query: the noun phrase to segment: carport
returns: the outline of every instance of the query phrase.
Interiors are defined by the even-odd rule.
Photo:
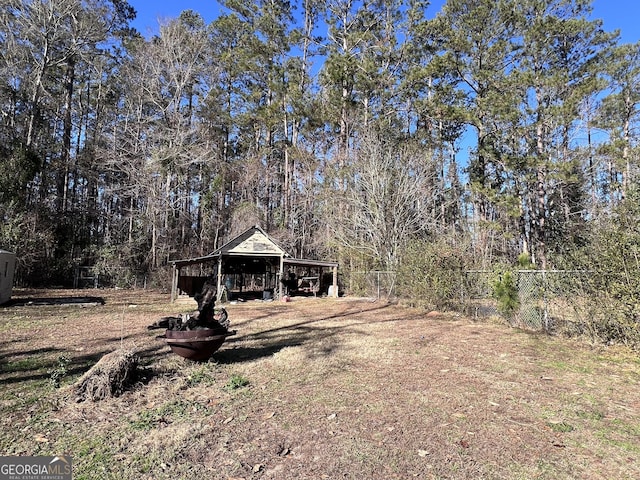
[[[274,240],[258,226],[254,226],[206,256],[172,261],[172,277],[171,298],[174,302],[180,292],[193,296],[199,291],[208,277],[216,276],[219,301],[225,292],[227,297],[234,296],[241,298],[281,298],[285,292],[316,294],[320,292],[338,297],[337,272],[339,263],[307,259],[294,259]],[[291,289],[288,282],[294,276],[296,281],[296,287]]]

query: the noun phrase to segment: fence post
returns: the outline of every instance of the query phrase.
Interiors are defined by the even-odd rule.
[[[544,329],[547,334],[549,331],[549,320],[548,309],[547,292],[548,286],[547,279],[546,270],[543,270],[542,274],[543,278],[542,286],[543,290],[543,308],[544,306],[543,319]]]

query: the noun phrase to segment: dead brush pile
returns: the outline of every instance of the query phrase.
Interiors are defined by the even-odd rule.
[[[138,357],[134,351],[128,350],[118,349],[104,356],[76,382],[73,388],[78,402],[89,400],[94,402],[120,395],[131,385],[135,382],[138,376]]]

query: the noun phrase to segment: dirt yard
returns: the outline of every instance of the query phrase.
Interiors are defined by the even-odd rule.
[[[619,348],[597,348],[584,343],[518,331],[497,323],[475,323],[468,318],[424,312],[362,299],[295,299],[291,303],[255,302],[227,306],[232,329],[238,330],[207,363],[193,363],[176,356],[147,326],[162,316],[195,310],[195,301],[184,298],[171,305],[167,294],[144,291],[87,290],[15,292],[20,304],[0,308],[0,455],[72,455],[75,479],[371,479],[640,479],[640,361],[637,355]],[[71,385],[103,356],[120,347],[137,350],[144,368],[139,382],[119,397],[94,403],[76,401]]]

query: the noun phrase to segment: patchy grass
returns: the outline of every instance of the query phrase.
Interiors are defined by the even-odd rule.
[[[145,327],[161,316],[195,310],[191,298],[170,305],[167,295],[148,291],[82,291],[17,292],[19,296],[59,298],[100,294],[106,304],[0,306],[0,451],[6,455],[47,455],[65,453],[73,456],[75,479],[377,479],[631,479],[640,478],[640,362],[636,354],[619,348],[595,348],[578,342],[519,331],[497,323],[480,323],[453,315],[428,316],[411,308],[354,299],[295,299],[291,303],[257,302],[227,306],[235,335],[206,363],[192,363],[175,355]],[[137,349],[145,368],[143,380],[120,397],[96,403],[76,403],[69,386],[106,353],[121,347]]]
[[[239,374],[233,374],[225,386],[225,390],[231,391],[236,390],[249,385],[250,383],[248,379]]]

